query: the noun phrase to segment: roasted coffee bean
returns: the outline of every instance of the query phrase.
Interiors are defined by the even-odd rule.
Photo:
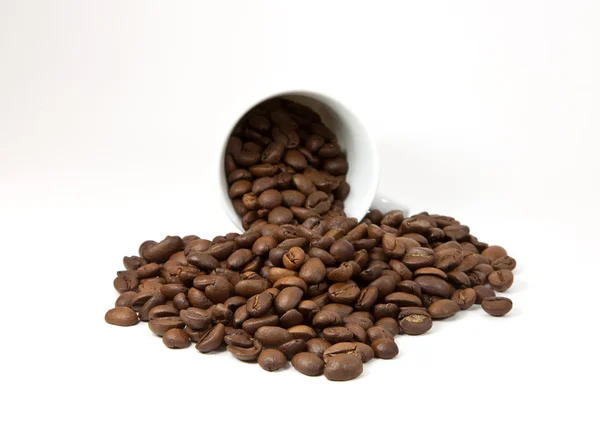
[[[105,315],[105,321],[110,324],[118,326],[132,326],[138,323],[139,319],[135,311],[128,307],[122,306],[109,309]]]
[[[130,291],[126,291],[119,296],[115,302],[115,307],[126,307],[131,308],[133,300],[137,294],[136,292]]]
[[[306,342],[307,347],[307,351],[316,355],[321,358],[322,358],[325,350],[331,346],[329,342],[322,338],[312,338]]]
[[[376,304],[373,308],[373,316],[375,320],[378,320],[385,317],[396,317],[399,311],[399,307],[395,304],[391,303],[386,303],[382,304]]]
[[[491,263],[492,267],[496,270],[507,270],[511,271],[515,269],[516,267],[516,263],[515,259],[509,256],[505,256],[495,260]]]
[[[426,267],[416,270],[414,273],[415,276],[429,275],[438,277],[445,280],[449,276],[443,271],[434,267]]]
[[[188,293],[187,297],[191,306],[203,309],[207,309],[213,305],[213,303],[205,294],[205,293],[194,288],[191,288]]]
[[[413,278],[413,274],[408,267],[398,260],[393,259],[389,261],[389,265],[393,271],[397,273],[401,276],[402,280],[409,280]]]
[[[434,251],[428,248],[418,247],[407,249],[401,261],[409,268],[415,270],[420,268],[432,266],[434,263]]]
[[[499,246],[490,246],[482,251],[481,254],[484,258],[488,259],[491,263],[499,259],[508,255],[507,251],[503,248]]]
[[[352,260],[354,255],[355,250],[353,244],[346,240],[339,240],[334,243],[330,246],[329,252],[335,259],[339,263]]]
[[[350,305],[343,304],[337,303],[329,303],[327,304],[322,306],[321,309],[323,311],[328,310],[333,311],[339,314],[342,318],[352,313],[353,309]]]
[[[453,290],[453,289],[445,280],[433,275],[424,275],[418,276],[413,281],[418,284],[422,292],[432,295],[438,296],[444,298],[449,298]]]
[[[222,323],[226,325],[229,324],[233,317],[232,311],[227,308],[224,304],[219,303],[209,308],[208,311],[210,312],[212,323]]]
[[[343,324],[341,315],[334,311],[330,310],[321,310],[315,314],[312,320],[312,326],[321,329],[332,326],[339,326]]]
[[[484,299],[490,297],[495,297],[495,293],[494,290],[489,287],[485,286],[476,286],[472,288],[476,293],[476,298],[475,303],[477,304],[481,304]]]
[[[293,339],[279,346],[278,350],[283,353],[288,360],[292,359],[294,355],[298,354],[298,353],[306,351],[306,341],[302,339]]]
[[[512,271],[505,269],[500,269],[502,270],[497,270],[491,273],[487,278],[491,287],[496,291],[503,292],[507,290],[512,286],[514,278]]]
[[[258,365],[266,371],[271,372],[276,371],[282,368],[287,363],[287,359],[285,355],[281,351],[274,349],[264,349],[258,358]]]
[[[170,256],[176,252],[184,249],[182,239],[177,236],[167,236],[164,240],[148,247],[144,248],[142,255],[147,261],[160,263],[168,260]]]
[[[278,225],[290,223],[293,219],[294,215],[291,210],[282,206],[278,206],[272,210],[268,215],[268,222],[274,224],[278,224]]]
[[[189,309],[183,310],[180,311],[179,315],[184,323],[189,327],[193,329],[205,329],[209,327],[211,323],[211,317],[210,313],[205,310],[194,307],[190,307]]]
[[[389,317],[385,317],[380,319],[375,323],[375,326],[379,326],[384,328],[394,336],[399,334],[400,332],[398,321],[397,322],[396,318]]]
[[[465,310],[471,307],[475,303],[476,297],[476,291],[471,288],[466,288],[464,289],[460,289],[453,292],[451,299],[453,301],[458,305],[461,310]]]
[[[324,339],[333,344],[341,342],[351,341],[353,339],[353,335],[351,331],[344,327],[340,326],[335,326],[333,327],[328,327],[323,329],[322,333]]]
[[[209,271],[219,267],[219,261],[213,256],[207,253],[197,251],[193,251],[188,254],[186,258],[189,263],[201,269]]]
[[[266,292],[266,291],[259,294],[253,296],[249,298],[246,304],[247,311],[250,316],[255,317],[260,317],[266,314],[273,305],[273,298],[270,293]]]
[[[450,271],[460,265],[463,260],[463,253],[462,249],[452,248],[448,248],[435,252],[434,263],[435,268],[437,268],[443,271]]]
[[[162,337],[167,331],[174,328],[182,329],[186,326],[179,316],[171,316],[169,317],[162,317],[150,320],[149,319],[148,325],[150,330],[155,334]]]
[[[305,261],[306,255],[304,251],[301,247],[291,247],[288,251],[283,257],[283,263],[286,268],[292,270],[297,270],[301,268]]]
[[[164,304],[165,305],[158,305],[149,310],[148,314],[146,317],[146,321],[162,317],[176,316],[180,315],[180,311],[173,306]]]
[[[226,330],[224,340],[225,344],[232,346],[246,348],[250,348],[254,346],[254,341],[252,337],[243,330],[229,327],[226,327]]]
[[[420,313],[409,314],[402,317],[399,321],[399,325],[401,329],[405,334],[412,335],[419,335],[424,333],[431,329],[432,325],[432,319],[430,315],[426,312]]]
[[[250,318],[243,322],[242,327],[246,332],[254,336],[258,329],[264,326],[275,326],[279,323],[279,319],[277,315],[266,315],[259,318]],[[268,330],[265,332],[269,332]]]
[[[278,313],[284,313],[288,311],[297,307],[301,300],[303,295],[303,290],[297,287],[293,286],[282,289],[275,300],[275,307]]]
[[[322,260],[317,257],[308,259],[301,267],[299,273],[299,277],[303,280],[309,285],[316,284],[322,281],[325,277],[327,273],[326,268]]]
[[[121,271],[117,272],[117,276],[113,283],[114,287],[119,293],[123,293],[129,291],[134,291],[137,289],[139,282],[136,271],[126,270],[128,271]]]
[[[234,289],[237,294],[244,297],[248,298],[265,291],[268,288],[269,284],[267,280],[261,278],[259,279],[254,279],[242,280],[235,285]]]
[[[355,302],[358,298],[361,292],[360,288],[354,282],[350,281],[348,282],[340,283],[336,283],[330,286],[328,290],[330,300],[336,303],[345,304],[351,304]]]
[[[178,328],[174,328],[169,330],[163,335],[162,339],[164,344],[168,347],[174,349],[181,349],[189,347],[190,343],[190,338],[188,334],[183,330]]]
[[[421,288],[417,283],[411,280],[401,280],[396,286],[397,291],[401,292],[405,292],[419,296],[421,296],[422,293]]]
[[[373,326],[366,330],[368,340],[371,342],[375,341],[376,339],[383,338],[393,338],[393,335],[386,329],[380,326]]]
[[[263,347],[260,341],[252,339],[253,347],[240,347],[233,345],[228,345],[227,350],[235,357],[239,360],[247,362],[253,361],[257,360],[259,356],[263,351]]]
[[[324,361],[317,355],[313,353],[309,352],[302,352],[297,354],[293,357],[291,361],[292,365],[295,369],[303,374],[310,376],[317,376],[323,374],[324,369],[325,365]]]
[[[372,342],[371,346],[374,352],[375,357],[383,359],[391,359],[398,355],[399,351],[398,346],[392,338],[378,338]]]
[[[363,372],[362,360],[354,355],[348,354],[336,354],[327,358],[324,370],[324,374],[327,379],[334,381],[345,381],[353,379],[359,376]]]
[[[361,290],[359,295],[356,301],[354,306],[356,310],[369,310],[376,303],[378,296],[378,289],[375,287],[366,287]]]
[[[127,271],[128,270],[136,270],[138,269],[147,263],[148,262],[141,257],[137,256],[125,256],[123,259],[123,264]]]
[[[506,314],[512,309],[512,302],[509,298],[501,297],[488,297],[483,300],[481,304],[484,311],[493,316],[498,317],[504,316]]]
[[[317,337],[316,331],[309,326],[303,325],[298,325],[287,329],[292,335],[294,339],[301,339],[305,341],[312,339]]]
[[[495,271],[493,267],[489,264],[477,264],[473,269],[473,271],[478,271],[482,273],[487,277],[489,277],[489,275]]]
[[[420,298],[416,295],[404,292],[395,292],[388,294],[385,298],[385,302],[394,304],[399,307],[416,306],[421,306],[422,302]]]
[[[369,284],[369,287],[375,287],[378,291],[378,296],[380,300],[385,298],[386,296],[395,291],[396,287],[396,281],[393,277],[387,276],[381,276]]]
[[[196,345],[196,349],[201,352],[204,353],[210,352],[215,350],[221,346],[223,342],[225,334],[225,327],[222,323],[218,323],[204,334],[199,340]]]
[[[428,307],[428,311],[430,315],[433,319],[444,319],[452,316],[461,310],[460,309],[459,305],[455,302],[449,299],[441,299],[434,302]]]
[[[458,271],[452,271],[448,273],[448,280],[455,286],[461,288],[471,287],[471,281],[469,277],[466,273]]]

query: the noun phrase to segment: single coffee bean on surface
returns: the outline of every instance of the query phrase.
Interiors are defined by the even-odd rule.
[[[363,364],[361,359],[351,354],[336,354],[326,359],[324,374],[327,379],[334,381],[345,381],[353,379],[359,376],[363,371]]]
[[[120,306],[122,307],[116,307],[109,310],[108,311],[105,316],[105,321],[110,324],[118,326],[132,326],[138,323],[139,321],[138,317],[134,310],[128,307]]]
[[[271,372],[276,371],[284,367],[287,362],[287,358],[281,351],[274,349],[264,349],[258,358],[258,363],[260,367],[267,371]]]
[[[481,304],[484,311],[491,315],[496,317],[500,317],[505,315],[512,310],[512,302],[509,298],[501,297],[486,297]]]
[[[399,352],[398,346],[392,338],[379,338],[372,342],[371,346],[374,352],[375,357],[383,359],[390,359],[395,357]]]
[[[293,357],[291,362],[293,367],[298,371],[308,376],[317,376],[323,374],[324,369],[325,365],[324,361],[317,355],[313,353],[307,352],[302,352],[297,354]]]
[[[174,328],[169,330],[164,334],[162,339],[164,344],[168,347],[174,349],[182,349],[188,347],[190,343],[190,339],[188,334],[183,330],[178,328]]]

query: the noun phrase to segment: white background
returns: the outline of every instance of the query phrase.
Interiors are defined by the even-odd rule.
[[[437,1],[433,2],[233,1],[162,2],[140,1],[0,1],[0,259],[2,263],[0,418],[1,425],[173,425],[177,422],[318,425],[327,420],[339,425],[509,425],[542,424],[597,425],[598,339],[598,251],[600,108],[600,4],[596,1]],[[303,376],[291,369],[272,374],[234,360],[229,354],[201,355],[194,349],[170,351],[143,324],[130,329],[106,325],[102,318],[117,296],[111,283],[124,255],[134,254],[141,241],[178,233],[211,237],[234,230],[217,205],[213,156],[237,113],[260,98],[276,91],[299,88],[322,91],[342,100],[356,112],[379,145],[382,160],[381,189],[416,212],[423,210],[456,216],[483,240],[505,246],[519,262],[514,287],[506,294],[515,301],[512,313],[498,320],[475,308],[439,323],[425,336],[396,338],[401,351],[395,360],[369,362],[359,380],[340,384]]]

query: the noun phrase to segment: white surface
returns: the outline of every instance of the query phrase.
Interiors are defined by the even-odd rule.
[[[359,118],[352,112],[350,107],[326,94],[307,91],[289,90],[284,93],[274,93],[266,95],[265,98],[271,98],[275,96],[282,96],[287,99],[300,103],[311,108],[319,114],[323,122],[337,137],[342,149],[346,153],[348,162],[353,165],[346,175],[346,180],[353,190],[344,201],[344,208],[347,215],[362,219],[373,205],[377,204],[375,197],[379,181],[380,167],[379,155],[376,144],[370,137]],[[231,221],[240,231],[244,232],[241,219],[234,210],[231,200],[228,195],[228,185],[224,167],[216,171],[216,180],[222,190],[216,193],[220,200],[220,204]],[[231,122],[235,125],[241,116],[258,103],[267,99],[259,99],[240,107],[237,115],[231,118]],[[225,160],[226,144],[229,140],[229,130],[226,138],[220,138],[225,141],[218,152],[217,165],[223,165]],[[239,99],[235,102],[240,105]]]
[[[0,178],[2,283],[3,287],[0,421],[1,425],[171,425],[182,420],[200,423],[264,422],[295,425],[331,420],[338,425],[487,425],[595,425],[598,373],[597,267],[600,116],[600,17],[598,1],[298,2],[164,2],[4,1],[0,2]],[[189,232],[208,237],[233,230],[218,207],[212,159],[220,142],[209,130],[225,131],[238,100],[255,99],[293,86],[323,91],[351,105],[368,129],[381,151],[381,190],[416,212],[424,210],[457,216],[481,239],[505,246],[519,262],[515,285],[507,294],[515,303],[508,317],[497,320],[476,309],[439,324],[426,336],[397,338],[401,353],[395,360],[370,362],[360,380],[342,384],[304,376],[290,370],[271,375],[223,354],[204,356],[194,350],[170,351],[143,326],[122,329],[104,324],[103,315],[117,297],[111,283],[123,255],[135,253],[140,241]]]

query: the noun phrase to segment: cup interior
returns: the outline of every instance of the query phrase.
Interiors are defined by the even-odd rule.
[[[378,184],[379,176],[379,160],[376,146],[369,136],[363,125],[349,108],[337,100],[323,94],[305,91],[294,91],[273,95],[259,101],[243,112],[232,125],[232,129],[245,114],[257,105],[271,98],[285,98],[299,103],[311,108],[320,115],[324,123],[331,131],[335,133],[342,150],[346,153],[349,166],[346,180],[350,186],[350,193],[344,203],[346,216],[362,219],[369,210],[374,199]],[[219,179],[221,191],[221,200],[225,212],[238,229],[243,230],[241,218],[237,214],[228,195],[228,186],[224,166],[225,148],[229,139],[230,131],[222,145],[219,161]]]

